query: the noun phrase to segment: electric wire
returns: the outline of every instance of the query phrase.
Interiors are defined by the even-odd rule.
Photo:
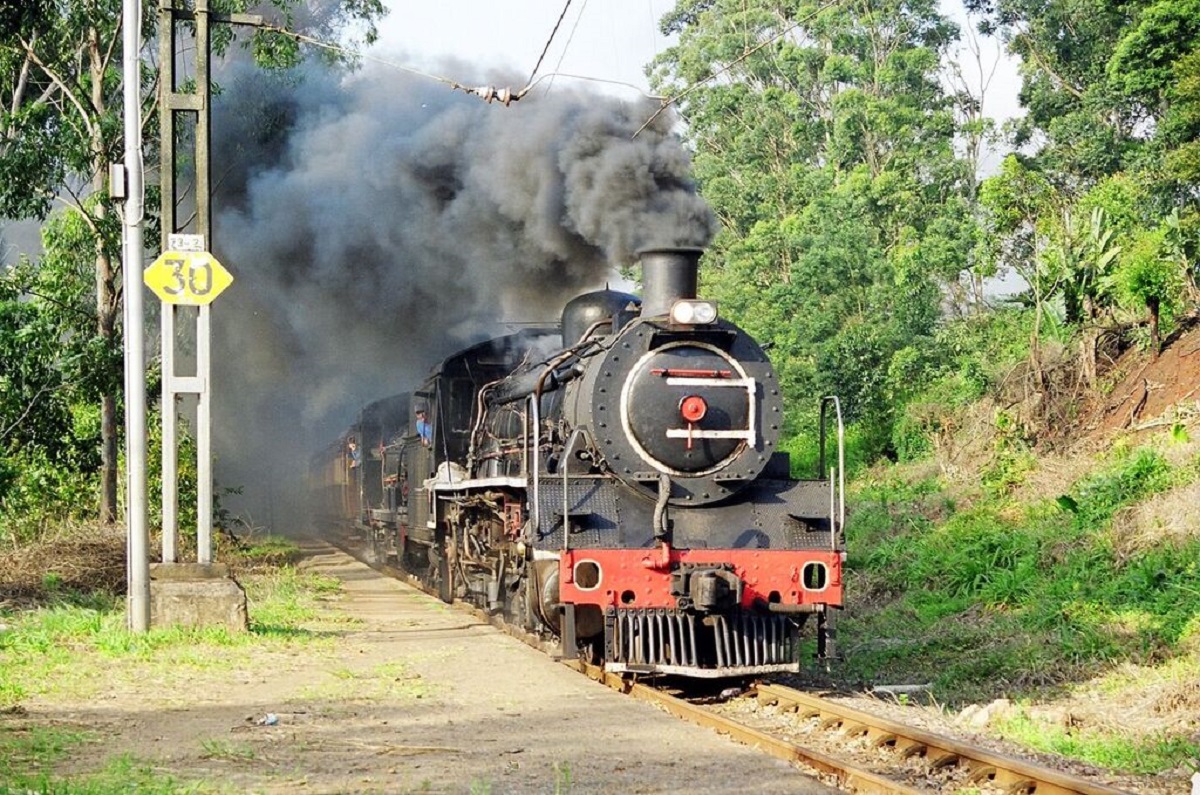
[[[634,139],[669,108],[696,90],[723,75],[751,56],[811,21],[820,14],[841,4],[844,0],[828,0],[800,19],[746,51],[732,61],[674,95],[666,97],[649,94],[633,84],[621,81],[555,72],[537,76],[538,71],[569,7],[571,0],[567,0],[560,16],[526,85],[517,91],[491,86],[471,87],[449,78],[377,57],[366,55],[355,50],[278,26],[265,23],[258,25],[260,29],[286,36],[302,42],[357,58],[368,60],[448,85],[452,89],[476,95],[488,102],[497,101],[507,105],[522,98],[544,80],[562,77],[630,87],[647,97],[659,101],[660,105],[633,134]]]
[[[579,13],[576,17],[573,25],[555,67],[555,75],[560,70],[564,59],[572,43],[580,22],[582,19],[587,7],[587,0],[583,0]],[[553,74],[550,83],[547,87],[546,92],[547,94],[553,86]]]
[[[536,76],[538,71],[569,8],[572,0],[566,0],[562,11],[549,37],[527,82],[528,85],[533,81]]]
[[[661,97],[648,94],[638,86],[627,82],[603,78],[557,72],[543,74],[518,90],[488,86],[469,86],[451,78],[435,74],[377,56],[368,55],[353,49],[268,23],[262,23],[254,27],[262,30],[291,38],[297,41],[354,58],[372,62],[447,85],[453,90],[460,90],[465,93],[475,95],[489,103],[497,101],[507,106],[525,96],[542,81],[557,77],[582,80],[631,88],[649,98],[662,101]]]

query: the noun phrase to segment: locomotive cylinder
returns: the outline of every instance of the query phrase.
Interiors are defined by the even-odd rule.
[[[666,314],[678,300],[695,298],[697,293],[698,265],[703,250],[698,248],[660,248],[644,250],[638,253],[641,265],[643,285],[642,317],[650,317]]]

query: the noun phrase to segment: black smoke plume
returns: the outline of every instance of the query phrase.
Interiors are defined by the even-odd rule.
[[[511,106],[491,105],[432,80],[373,65],[349,76],[313,65],[300,73],[282,76],[231,66],[214,107],[214,251],[237,280],[214,305],[216,381],[214,425],[219,480],[244,487],[254,522],[277,525],[300,521],[284,508],[294,502],[289,487],[302,488],[309,455],[353,422],[356,408],[378,397],[414,388],[431,365],[449,352],[503,329],[502,321],[555,321],[565,299],[608,282],[646,246],[707,244],[714,229],[713,217],[689,180],[689,158],[665,113],[634,138],[657,105],[580,92],[558,83],[549,93],[534,92]],[[481,75],[478,84],[521,85],[513,74]],[[464,83],[468,65],[442,66]]]

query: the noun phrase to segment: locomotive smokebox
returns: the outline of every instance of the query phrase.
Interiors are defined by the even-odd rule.
[[[642,305],[642,317],[648,317],[666,314],[678,300],[696,298],[698,267],[703,248],[676,248],[659,248],[643,250],[638,253],[642,269],[643,292]]]

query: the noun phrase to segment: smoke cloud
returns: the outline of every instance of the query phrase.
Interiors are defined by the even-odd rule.
[[[652,101],[625,101],[557,85],[548,93],[532,93],[510,107],[490,105],[438,82],[384,67],[370,67],[349,76],[313,65],[299,75],[275,76],[247,67],[231,66],[214,106],[214,250],[237,281],[214,305],[214,439],[220,483],[246,489],[235,509],[250,511],[252,521],[282,529],[303,519],[291,513],[311,455],[354,421],[356,409],[376,398],[415,388],[432,364],[453,350],[503,330],[505,321],[556,321],[562,304],[576,293],[613,281],[641,247],[707,244],[714,230],[714,218],[689,181],[689,159],[665,113],[633,139],[633,135],[658,107]],[[472,84],[521,85],[515,75],[491,74]],[[472,68],[462,63],[443,66],[462,81]]]

